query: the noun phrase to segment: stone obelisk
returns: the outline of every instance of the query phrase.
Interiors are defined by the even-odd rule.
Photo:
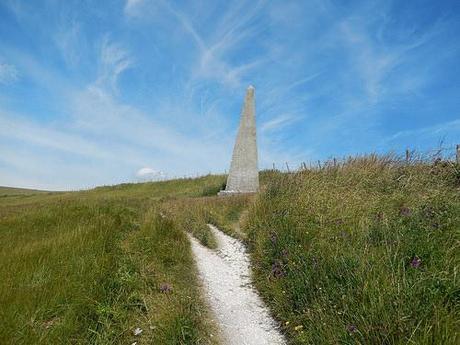
[[[229,173],[225,190],[220,192],[219,195],[224,195],[240,193],[252,193],[257,192],[259,187],[258,164],[258,159],[256,137],[255,108],[255,90],[253,86],[249,86],[247,90],[241,115],[240,125],[235,144]]]

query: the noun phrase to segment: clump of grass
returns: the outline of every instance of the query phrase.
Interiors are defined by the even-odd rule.
[[[246,238],[245,234],[240,230],[241,224],[247,209],[254,199],[254,195],[247,195],[243,194],[239,195],[220,197],[210,201],[207,206],[208,214],[207,223],[215,225],[221,230],[229,234],[242,240]]]
[[[176,222],[153,209],[146,215],[146,220],[141,229],[133,238],[129,254],[137,267],[141,267],[139,283],[140,287],[138,293],[142,298],[142,304],[145,308],[145,313],[138,314],[136,325],[145,330],[142,341],[157,344],[211,344],[215,342],[212,336],[215,331],[214,327],[207,316],[207,309],[201,298],[193,259],[190,251],[189,242],[184,231],[176,226]],[[135,341],[136,337],[131,337],[126,340]]]
[[[225,190],[226,184],[225,180],[220,183],[222,184],[217,185],[213,184],[214,185],[208,185],[204,186],[202,192],[201,196],[205,197],[208,196],[216,196],[220,191]]]
[[[179,227],[189,232],[204,245],[213,249],[217,245],[215,239],[209,229],[208,224],[212,224],[217,226],[222,230],[235,236],[243,238],[244,234],[239,229],[239,220],[240,216],[247,208],[254,196],[243,195],[223,197],[218,197],[214,195],[209,197],[171,199],[162,204],[162,212],[172,218]]]
[[[342,164],[328,165],[319,169],[273,175],[251,209],[245,229],[251,249],[257,286],[293,344],[458,344],[459,310],[458,254],[459,250],[460,200],[457,166],[449,162],[402,162],[390,157],[369,156],[350,160]]]
[[[163,203],[162,206],[162,214],[166,215],[169,218],[173,219],[177,227],[192,234],[196,238],[204,245],[211,248],[216,248],[216,241],[212,234],[209,230],[207,225],[209,222],[209,211],[208,204],[209,206],[208,198],[182,198],[180,199],[173,199]]]

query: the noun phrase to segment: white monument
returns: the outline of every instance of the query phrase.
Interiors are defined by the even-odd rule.
[[[218,195],[226,195],[240,193],[252,193],[257,192],[259,187],[258,164],[258,159],[256,137],[255,108],[255,90],[253,86],[249,86],[247,90],[241,115],[240,125],[235,144],[229,173],[225,190],[219,192]]]

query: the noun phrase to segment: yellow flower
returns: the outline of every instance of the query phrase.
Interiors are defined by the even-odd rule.
[[[303,329],[303,325],[299,325],[295,327],[294,330],[297,331],[301,331],[299,330]]]

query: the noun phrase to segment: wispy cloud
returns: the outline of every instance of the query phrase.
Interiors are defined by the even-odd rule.
[[[113,90],[117,90],[117,85],[118,79],[123,72],[132,67],[134,63],[133,59],[127,50],[121,44],[111,41],[106,35],[102,40],[100,47],[99,64],[99,75],[96,83],[101,84],[108,84]]]
[[[383,100],[386,97],[393,97],[396,93],[414,92],[418,86],[423,86],[420,73],[413,75],[410,79],[404,78],[404,73],[399,75],[396,71],[413,63],[414,58],[413,51],[432,41],[440,32],[442,25],[439,21],[417,32],[407,30],[400,33],[397,42],[389,42],[382,37],[392,29],[391,24],[388,20],[388,7],[379,3],[374,7],[365,7],[363,11],[380,12],[381,16],[367,16],[363,13],[358,12],[342,20],[338,25],[341,41],[345,46],[347,55],[351,63],[352,71],[361,79],[365,96],[371,105]],[[371,27],[377,27],[377,34],[373,31]]]
[[[3,62],[0,59],[0,84],[8,84],[16,81],[19,79],[19,75],[18,71],[14,65]]]
[[[80,39],[82,35],[81,34],[81,24],[74,20],[72,20],[59,28],[55,34],[55,41],[62,54],[63,57],[68,64],[72,66],[76,66],[80,60],[82,55]]]
[[[120,172],[126,179],[135,177],[135,171],[147,163],[160,168],[170,177],[195,173],[197,165],[206,172],[223,170],[225,166],[225,140],[221,137],[209,136],[197,141],[192,135],[194,131],[183,135],[170,126],[153,120],[147,114],[133,106],[118,100],[118,78],[127,69],[132,66],[132,59],[128,51],[119,44],[105,36],[99,48],[97,64],[100,70],[93,81],[82,87],[65,87],[55,79],[52,72],[43,68],[35,61],[28,59],[20,59],[29,72],[29,77],[41,82],[45,80],[54,80],[50,85],[67,100],[61,114],[71,116],[64,121],[47,125],[2,108],[0,103],[0,126],[3,130],[1,138],[24,144],[47,153],[49,158],[54,157],[56,164],[64,153],[69,161],[98,162],[93,169],[88,167],[88,171],[76,177],[64,167],[60,173],[75,181],[68,186],[91,186],[104,180],[95,179],[89,184],[92,176],[103,166],[123,166],[124,170],[112,170],[102,173],[107,181],[120,183]],[[33,171],[43,180],[43,174],[39,167],[26,169],[27,161],[31,159],[31,153],[24,152],[20,155],[3,155],[1,161],[5,164],[21,170],[23,175],[27,170]],[[183,116],[188,110],[180,105],[167,109],[157,108],[156,112],[167,111],[170,116]],[[62,184],[49,182],[48,188],[63,189]],[[221,157],[212,161],[208,157]],[[43,187],[43,181],[36,186]],[[15,180],[20,181],[20,175]]]
[[[291,114],[283,114],[279,116],[272,119],[261,124],[260,128],[262,132],[262,133],[270,131],[279,130],[286,126],[293,124],[294,122],[299,120],[299,116],[294,116]]]
[[[124,8],[124,13],[129,16],[135,16],[140,14],[140,8],[145,1],[146,0],[126,0],[126,2]]]
[[[22,118],[16,114],[12,116],[3,111],[0,114],[0,126],[2,129],[2,138],[10,138],[23,141],[31,144],[66,152],[75,155],[89,156],[100,159],[110,157],[115,158],[115,156],[103,151],[98,146],[88,142],[79,136],[66,133],[61,130],[51,129]]]
[[[256,68],[261,66],[264,61],[268,61],[266,57],[260,57],[238,65],[234,65],[228,62],[230,54],[259,33],[262,25],[252,22],[262,11],[264,1],[249,2],[242,1],[231,3],[221,21],[216,25],[216,29],[209,43],[202,44],[198,65],[194,74],[194,78],[209,78],[217,81],[229,87],[234,88],[242,87],[242,79],[251,79],[246,77]]]
[[[169,16],[172,22],[172,27],[177,28],[176,22],[185,35],[191,38],[197,49],[198,55],[193,58],[194,63],[191,67],[191,79],[189,85],[202,80],[214,81],[232,89],[244,86],[242,80],[265,61],[265,56],[249,60],[235,65],[229,61],[233,53],[263,30],[263,25],[252,22],[261,12],[264,2],[260,1],[255,2],[239,1],[229,3],[222,18],[214,23],[212,28],[208,28],[205,36],[196,27],[193,20],[185,13],[169,2],[163,1],[154,2],[150,1],[140,4],[132,4],[128,1],[125,8],[139,9],[141,6],[146,9],[144,15],[149,16],[157,17]]]
[[[0,37],[0,112],[1,182],[53,188],[78,187],[137,178],[136,173],[143,168],[162,171],[169,176],[222,171],[228,168],[246,85],[255,84],[256,95],[260,166],[283,165],[295,166],[301,162],[404,145],[418,137],[427,146],[445,133],[458,137],[458,61],[460,50],[455,39],[460,31],[455,6],[443,2],[434,6],[402,5],[381,0],[369,2],[351,1],[345,7],[334,1],[323,0],[288,2],[237,0],[227,2],[203,1],[128,0],[108,6],[106,2],[92,2],[91,6],[73,3],[46,2],[46,7],[39,3],[8,0]]]
[[[395,52],[389,51],[378,52],[376,48],[370,40],[366,33],[362,32],[358,25],[353,25],[352,21],[346,20],[340,26],[344,38],[344,42],[348,45],[348,49],[352,60],[355,65],[356,71],[363,82],[366,95],[371,103],[377,102],[381,96],[385,92],[382,83],[388,74],[400,61],[400,57]]]
[[[392,135],[385,139],[386,142],[392,142],[409,137],[417,137],[424,136],[424,137],[428,136],[440,139],[441,138],[449,134],[454,134],[460,130],[460,119],[438,124],[432,126],[428,126],[420,128],[400,131]],[[457,116],[460,118],[460,112]]]

